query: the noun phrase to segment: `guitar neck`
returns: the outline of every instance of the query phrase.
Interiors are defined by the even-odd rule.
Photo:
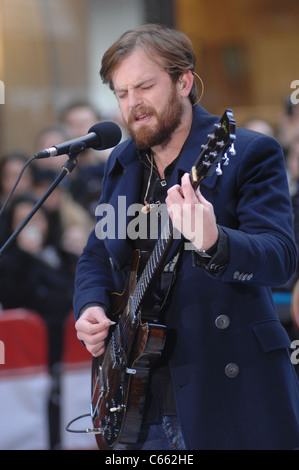
[[[173,228],[172,223],[170,218],[169,218],[163,229],[160,236],[138,281],[135,288],[132,299],[132,309],[135,315],[139,309],[143,299],[150,285],[155,277],[161,270],[166,257],[172,245],[173,241]]]

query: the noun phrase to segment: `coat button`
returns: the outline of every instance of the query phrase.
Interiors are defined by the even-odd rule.
[[[240,369],[239,371],[239,366],[235,363],[229,363],[225,368],[225,373],[227,377],[231,378],[235,378],[239,375]]]
[[[225,329],[229,326],[230,322],[230,318],[226,315],[220,315],[216,318],[215,323],[216,327],[220,329]]]

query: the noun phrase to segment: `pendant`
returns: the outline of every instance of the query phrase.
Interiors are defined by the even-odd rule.
[[[141,212],[144,214],[148,214],[150,211],[150,205],[147,203],[142,207]]]

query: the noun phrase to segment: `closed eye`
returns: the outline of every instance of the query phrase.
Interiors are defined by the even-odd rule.
[[[153,88],[154,85],[153,84],[151,85],[141,87],[142,90],[151,90],[149,89]]]
[[[131,88],[138,89],[143,91],[147,91],[153,88],[155,84],[156,83],[146,84],[143,82]],[[115,91],[116,97],[120,100],[121,100],[127,97],[128,93],[128,90],[124,89],[120,89]]]
[[[127,95],[127,91],[123,92],[116,92],[116,95],[118,99],[122,99],[126,97]]]

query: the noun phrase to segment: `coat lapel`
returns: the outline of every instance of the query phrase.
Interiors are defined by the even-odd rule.
[[[115,185],[114,190],[108,200],[109,210],[111,210],[113,214],[114,224],[112,236],[104,239],[105,245],[109,253],[115,269],[121,269],[130,264],[134,250],[127,241],[127,229],[129,221],[135,216],[128,216],[128,208],[139,201],[140,194],[141,190],[143,169],[142,164],[138,159],[125,167],[121,172],[122,173]]]
[[[186,172],[190,173],[192,167],[201,152],[201,146],[207,142],[208,138],[208,134],[212,132],[214,125],[220,119],[216,116],[212,116],[203,108],[198,105],[194,107],[194,117],[189,135],[181,152],[180,156],[171,178],[170,185],[179,184],[182,176]],[[205,188],[211,190],[215,188],[220,177],[214,172],[211,176],[205,178],[201,183],[201,190],[205,196]],[[166,261],[169,262],[175,255],[178,251],[182,243],[182,240],[175,240],[172,246]]]
[[[210,114],[203,108],[198,105],[194,106],[194,116],[190,132],[188,137],[181,152],[181,154],[171,179],[171,184],[179,183],[182,175],[186,172],[190,173],[192,167],[201,152],[201,146],[207,142],[208,138],[208,134],[212,132],[214,127],[214,124],[219,121],[219,117]],[[205,178],[200,184],[212,190],[216,185],[219,178],[215,172],[210,176]]]

